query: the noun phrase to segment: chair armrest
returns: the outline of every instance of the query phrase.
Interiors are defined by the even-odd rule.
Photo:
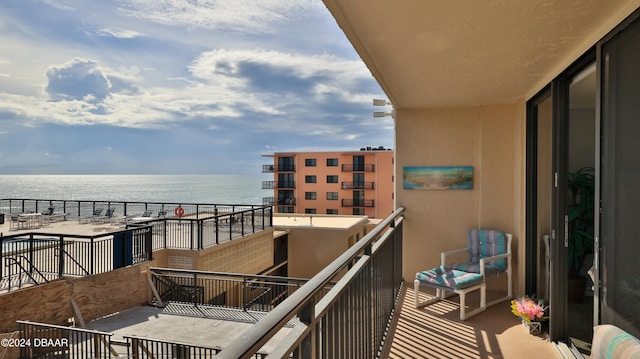
[[[466,253],[468,252],[468,248],[463,248],[459,249],[441,252],[441,264],[442,266],[446,266],[446,257],[450,255],[461,253]]]
[[[507,253],[504,253],[488,257],[481,258],[479,262],[480,266],[480,272],[484,277],[485,267],[485,263],[488,261],[492,261],[498,259],[508,258],[510,259],[511,257],[511,253],[509,252],[505,252]],[[508,266],[512,265],[511,264],[510,260],[508,262]]]

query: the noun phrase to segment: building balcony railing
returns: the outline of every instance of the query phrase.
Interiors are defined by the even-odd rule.
[[[343,164],[342,167],[342,172],[374,172],[375,170],[375,165],[371,164]]]
[[[342,206],[345,207],[374,207],[374,200],[370,200],[352,199],[343,199],[342,202]]]
[[[262,200],[262,204],[266,206],[273,206],[275,203],[274,197],[263,197]]]
[[[375,182],[342,182],[341,185],[341,189],[373,189],[375,188],[374,183]]]
[[[215,357],[223,359],[251,358],[293,318],[297,317],[303,324],[294,328],[285,338],[279,341],[270,355],[276,358],[298,357],[303,358],[339,357],[350,358],[377,358],[384,346],[403,285],[402,230],[404,209],[400,208],[384,220],[370,232],[283,301],[240,337],[233,341]],[[327,284],[338,280],[328,293],[321,295]]]
[[[262,189],[273,189],[280,188],[282,189],[295,188],[295,181],[263,181],[262,184]]]
[[[279,198],[276,203],[277,205],[282,206],[292,206],[296,204],[296,199],[292,197],[290,198]]]
[[[262,173],[287,172],[295,172],[295,165],[286,165],[278,166],[270,164],[266,165],[263,165],[262,168]]]

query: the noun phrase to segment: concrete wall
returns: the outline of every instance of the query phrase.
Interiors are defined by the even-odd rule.
[[[138,265],[122,268],[106,273],[74,279],[70,278],[57,280],[53,282],[10,292],[0,296],[0,332],[10,332],[16,329],[16,320],[21,320],[60,325],[68,325],[68,319],[76,317],[71,302],[71,298],[75,299],[85,322],[129,308],[146,304],[151,297],[151,293],[147,278],[148,267],[159,265],[154,261]]]
[[[315,228],[295,228],[289,229],[288,258],[288,269],[290,277],[305,278],[311,278],[349,248],[356,240],[356,238],[360,239],[364,236],[365,230],[365,224],[343,230]]]
[[[274,265],[274,247],[273,228],[262,231],[197,252],[197,267],[194,269],[209,271],[255,274],[259,273]]]
[[[412,281],[416,272],[440,265],[440,251],[466,247],[466,232],[473,228],[497,229],[512,233],[514,237],[513,249],[516,272],[516,291],[524,276],[524,212],[525,104],[524,100],[518,103],[475,107],[417,110],[396,110],[396,178],[401,179],[404,166],[474,166],[473,190],[403,190],[402,180],[396,180],[397,205],[406,207],[406,218],[404,230],[404,280]]]

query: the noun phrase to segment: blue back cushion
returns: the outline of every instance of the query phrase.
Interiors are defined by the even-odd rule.
[[[505,233],[497,230],[490,230],[472,229],[468,233],[469,264],[478,264],[480,259],[500,254],[506,253],[507,239]],[[499,259],[488,262],[487,265],[498,271],[502,271],[506,270],[506,259]]]

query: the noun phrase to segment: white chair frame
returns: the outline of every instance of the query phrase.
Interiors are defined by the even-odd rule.
[[[495,256],[481,258],[479,262],[480,266],[480,273],[483,278],[482,282],[476,285],[460,289],[448,288],[444,288],[440,286],[433,286],[436,290],[436,296],[424,301],[419,301],[419,290],[421,285],[430,286],[430,285],[423,283],[416,279],[414,282],[415,308],[423,307],[446,298],[447,296],[446,292],[452,292],[459,295],[460,299],[460,319],[465,320],[481,312],[485,311],[487,307],[512,299],[513,295],[512,274],[512,254],[511,250],[512,234],[506,232],[507,242],[506,252]],[[486,284],[485,263],[501,258],[505,258],[508,266],[504,272],[499,272],[495,275],[502,273],[507,273],[507,295],[487,303],[486,292]],[[468,312],[466,310],[466,294],[476,290],[480,290],[480,306]],[[468,253],[468,248],[446,251],[441,253],[441,265],[446,268],[446,257],[455,254]]]

